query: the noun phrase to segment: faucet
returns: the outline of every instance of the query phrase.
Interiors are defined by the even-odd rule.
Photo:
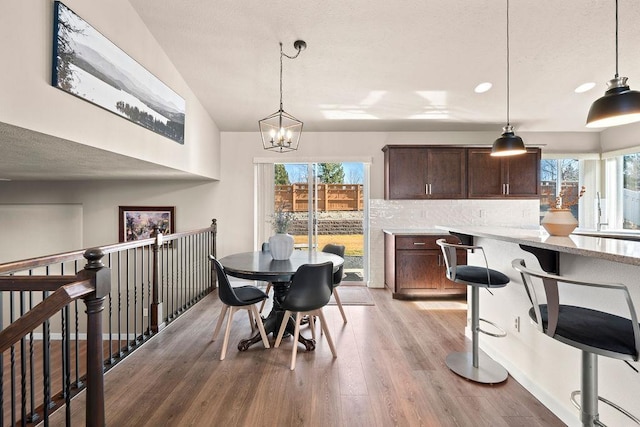
[[[597,219],[596,228],[599,233],[601,230],[601,226],[604,225],[608,225],[608,223],[605,223],[601,222],[602,213],[600,192],[596,192],[597,202]]]

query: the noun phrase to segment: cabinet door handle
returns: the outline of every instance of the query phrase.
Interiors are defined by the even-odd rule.
[[[502,184],[502,194],[504,195],[508,194],[506,192],[506,184]]]
[[[441,255],[438,255],[438,266],[442,266],[442,260]]]
[[[420,246],[422,246],[426,244],[425,242],[413,242],[413,245]]]
[[[425,184],[425,194],[428,195],[429,193],[429,184]]]
[[[509,195],[510,193],[510,185],[508,182],[506,185],[506,194]]]
[[[429,184],[429,195],[433,194],[432,193],[432,184]]]

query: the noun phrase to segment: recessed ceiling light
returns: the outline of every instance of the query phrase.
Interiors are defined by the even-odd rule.
[[[492,88],[492,84],[489,82],[484,82],[477,85],[474,90],[477,93],[482,93],[486,92]]]
[[[595,82],[590,82],[582,84],[575,89],[575,93],[583,93],[588,91],[594,88],[596,84]]]

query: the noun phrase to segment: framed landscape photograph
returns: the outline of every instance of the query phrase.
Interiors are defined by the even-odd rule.
[[[153,237],[154,226],[158,224],[159,232],[165,235],[175,232],[175,207],[152,207],[130,206],[119,206],[119,241],[122,242],[134,241]]]
[[[185,111],[185,100],[105,37],[61,2],[56,1],[54,5],[52,85],[60,89],[123,117],[139,125],[184,145]]]

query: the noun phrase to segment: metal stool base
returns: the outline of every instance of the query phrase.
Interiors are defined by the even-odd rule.
[[[624,415],[636,424],[640,426],[640,419],[636,417],[632,414],[620,406],[609,400],[598,395],[598,400],[606,404]],[[572,404],[579,410],[581,410],[581,404],[577,401],[576,396],[581,395],[581,391],[577,390],[572,392],[570,399]],[[598,418],[593,422],[597,425],[606,427],[607,426]]]
[[[454,372],[460,376],[475,382],[487,384],[494,384],[504,382],[508,377],[508,373],[506,369],[484,353],[478,353],[478,367],[473,367],[473,355],[469,352],[457,352],[449,354],[446,358],[446,365]]]

